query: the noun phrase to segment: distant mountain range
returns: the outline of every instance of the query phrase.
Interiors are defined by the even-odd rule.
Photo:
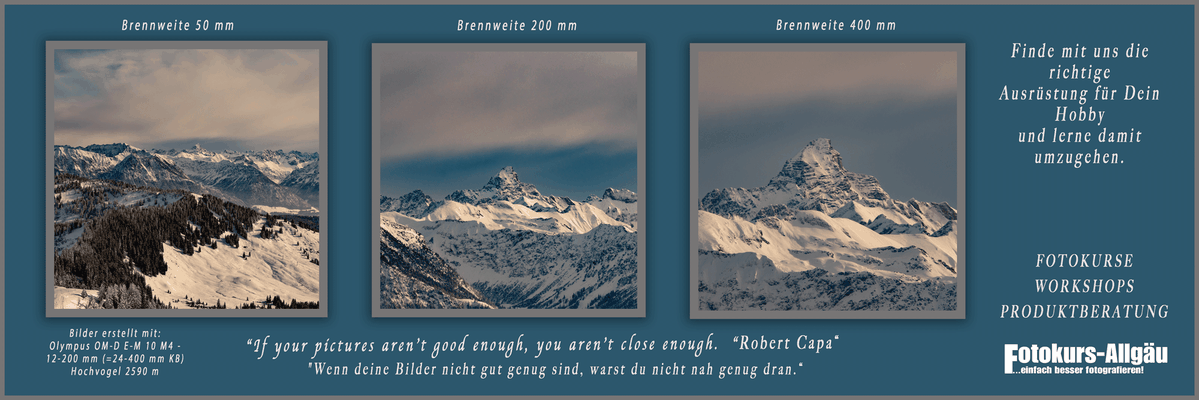
[[[396,198],[382,196],[380,202],[382,307],[387,308],[554,308],[637,309],[637,196],[633,191],[610,188],[583,201],[540,193],[534,185],[522,182],[512,167],[505,167],[478,190],[458,190],[438,201],[418,190]]]
[[[66,173],[94,179],[104,179],[164,189],[178,189],[199,194],[211,194],[241,205],[275,207],[297,210],[319,211],[319,157],[317,153],[276,150],[211,152],[197,145],[187,150],[145,150],[123,143],[90,145],[83,147],[56,145],[54,149],[54,169],[56,175]]]
[[[951,310],[956,308],[957,273],[957,211],[947,203],[930,203],[912,199],[905,202],[893,200],[873,176],[846,171],[840,154],[827,138],[813,141],[784,163],[782,170],[762,188],[723,188],[706,193],[698,204],[699,256],[699,306],[701,310]]]

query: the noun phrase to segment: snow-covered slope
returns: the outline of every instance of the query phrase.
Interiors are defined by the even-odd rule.
[[[200,301],[209,306],[219,303],[232,308],[248,303],[255,303],[260,307],[267,298],[278,296],[284,301],[319,302],[320,279],[318,262],[320,257],[319,233],[282,223],[274,228],[283,232],[269,239],[263,239],[257,233],[239,242],[239,247],[235,248],[224,242],[216,241],[216,248],[201,247],[199,252],[189,255],[167,244],[162,244],[162,254],[169,268],[166,273],[151,277],[141,274],[158,299],[174,308],[181,309],[194,308],[188,302]],[[87,299],[78,295],[82,290],[94,299],[97,291],[57,286],[55,290],[55,308],[67,309],[82,308],[88,304]],[[255,232],[261,230],[265,217],[254,224]]]
[[[266,218],[259,218],[254,224],[248,238],[243,238],[235,248],[222,241],[216,242],[216,248],[202,247],[200,252],[188,255],[169,245],[163,244],[163,256],[169,268],[166,273],[145,279],[160,300],[177,308],[189,308],[186,301],[199,299],[209,305],[215,305],[217,300],[231,308],[247,303],[261,302],[268,297],[278,296],[286,302],[292,299],[307,302],[319,301],[320,276],[319,272],[320,250],[319,233],[285,223],[274,225],[275,234],[266,240],[259,235]]]
[[[212,194],[243,205],[258,205],[304,209],[319,207],[319,156],[315,153],[275,150],[236,152],[232,151],[212,152],[197,145],[187,150],[144,150],[122,143],[81,147],[55,145],[55,174],[67,173],[89,178],[114,180],[141,186],[186,190],[193,193]]]
[[[54,286],[54,309],[76,309],[95,308],[98,301],[97,296],[98,291],[92,290],[69,288],[58,286]]]
[[[521,182],[513,168],[503,168],[479,190],[458,190],[438,202],[418,190],[398,198],[383,197],[380,201],[383,252],[382,271],[386,280],[389,269],[412,268],[405,263],[388,258],[386,252],[405,247],[411,252],[420,252],[427,248],[494,306],[505,308],[636,308],[637,268],[636,194],[627,190],[608,189],[603,196],[594,196],[585,202],[540,193],[533,185]],[[418,231],[419,242],[388,240],[387,233]],[[401,290],[384,285],[384,297]]]
[[[252,207],[264,214],[273,215],[289,215],[312,216],[319,216],[319,210],[314,207],[310,207],[307,209],[295,209],[283,207],[274,207],[268,206],[256,205]]]
[[[706,194],[699,204],[698,221],[700,309],[711,310],[761,309],[766,310],[911,310],[956,308],[957,252],[957,212],[946,203],[898,202],[890,198],[874,177],[847,171],[841,166],[841,157],[828,139],[815,140],[784,164],[783,170],[764,187],[718,189]]]
[[[207,195],[62,174],[56,176],[54,195],[55,264],[56,308],[75,308],[89,305],[79,291],[86,290],[97,298],[102,288],[114,285],[159,301],[172,308],[192,308],[220,304],[233,308],[250,303],[260,305],[269,297],[277,297],[286,304],[292,301],[314,305],[319,301],[321,248],[318,230],[312,217],[272,216]]]

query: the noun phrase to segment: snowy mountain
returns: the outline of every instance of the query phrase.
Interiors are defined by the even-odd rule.
[[[437,208],[445,204],[445,201],[435,201],[429,196],[419,189],[398,198],[392,198],[385,196],[381,196],[380,211],[385,212],[392,211],[401,213],[416,218],[423,218]]]
[[[305,163],[302,167],[296,168],[286,175],[282,180],[278,182],[281,186],[292,189],[299,196],[312,205],[316,205],[320,204],[320,200],[319,195],[320,191],[319,168],[319,162],[314,161]]]
[[[381,229],[381,251],[382,265],[390,266],[381,271],[382,308],[496,308],[472,287],[459,275],[457,271],[425,244],[423,235],[410,228],[389,221]]]
[[[319,159],[317,153],[305,153],[296,151],[270,150],[237,152],[233,151],[214,152],[204,149],[198,144],[186,150],[151,150],[151,152],[169,157],[174,160],[190,160],[196,163],[218,163],[222,161],[228,161],[252,166],[264,174],[273,182],[280,183],[296,170],[317,163]]]
[[[602,210],[610,217],[616,220],[629,225],[635,230],[637,229],[638,210],[636,193],[630,190],[609,188],[600,196],[589,196],[585,203]]]
[[[561,212],[575,204],[571,199],[555,196],[544,196],[532,185],[520,181],[516,172],[510,166],[504,168],[493,177],[479,190],[458,190],[448,195],[445,199],[469,205],[481,206],[486,204],[504,202],[524,206],[538,212],[546,211]]]
[[[313,217],[272,216],[215,197],[181,190],[135,185],[120,181],[90,179],[68,174],[55,175],[54,206],[54,277],[57,308],[209,308],[219,305],[233,308],[244,305],[266,306],[267,299],[280,298],[271,308],[311,308],[319,302],[320,276],[320,235]]]
[[[55,146],[55,175],[66,173],[90,178],[114,180],[140,186],[153,186],[165,189],[178,189],[202,193],[206,190],[202,185],[188,177],[170,160],[123,143],[104,145],[93,145],[81,148],[66,146]]]
[[[55,158],[54,167],[56,175],[66,173],[87,177],[96,176],[106,172],[131,153],[142,150],[122,143],[107,145],[91,145],[83,148],[67,146],[55,146]]]
[[[714,190],[703,197],[698,207],[699,281],[700,308],[707,310],[941,310],[956,308],[957,259],[957,211],[947,203],[893,200],[874,177],[848,171],[842,166],[841,156],[828,139],[816,139],[784,164],[782,171],[765,186],[751,189],[731,188]]]
[[[435,308],[484,303],[500,308],[636,308],[637,277],[637,194],[627,190],[608,189],[602,196],[593,196],[584,202],[540,193],[534,185],[522,182],[511,166],[501,170],[479,190],[458,190],[438,201],[418,190],[398,198],[382,197],[380,201],[381,269],[385,308],[389,303],[398,308]],[[467,296],[463,283],[480,296]],[[419,281],[423,286],[405,283]],[[412,298],[433,299],[419,302]]]
[[[150,186],[166,189],[180,189],[199,194],[211,194],[239,204],[300,209],[319,208],[319,158],[316,153],[286,152],[279,150],[233,152],[211,152],[197,145],[187,150],[143,150],[127,144],[119,143],[81,147],[55,145],[55,174],[67,173],[88,178],[115,180],[141,186]]]

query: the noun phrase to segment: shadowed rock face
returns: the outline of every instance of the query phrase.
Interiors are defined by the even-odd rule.
[[[469,285],[458,272],[424,243],[424,237],[410,228],[399,225],[392,225],[390,231],[387,227],[381,228],[381,308],[495,308],[478,290]]]

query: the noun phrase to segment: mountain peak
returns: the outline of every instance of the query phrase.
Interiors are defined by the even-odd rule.
[[[515,181],[519,181],[517,174],[512,166],[506,166],[497,173],[494,177],[510,182]]]
[[[637,194],[631,190],[625,189],[621,189],[607,188],[601,198],[605,198],[630,203],[635,203],[637,200]]]
[[[519,179],[518,175],[512,166],[506,166],[490,179],[488,183],[483,188],[483,190],[495,189],[501,191],[508,188],[520,188],[524,186],[533,186],[531,185],[523,184]]]
[[[502,169],[485,184],[479,192],[469,191],[460,191],[450,195],[447,199],[461,202],[480,199],[480,197],[516,202],[524,202],[523,198],[539,199],[543,201],[550,201],[541,194],[533,184],[521,182],[513,167],[507,166]]]
[[[813,155],[834,154],[840,154],[833,147],[830,139],[824,138],[819,138],[809,143],[805,148],[805,150],[811,150]]]
[[[830,139],[822,138],[812,141],[798,153],[786,162],[778,175],[771,180],[770,186],[780,187],[789,184],[793,184],[801,186],[806,186],[824,178],[842,178],[848,173],[842,165],[842,159],[840,153],[832,147]]]
[[[811,142],[793,157],[786,162],[779,176],[786,176],[794,178],[802,178],[806,176],[820,176],[824,175],[833,176],[844,174],[845,170],[842,165],[841,154],[831,146],[831,139],[821,138]]]
[[[811,148],[824,152],[828,152],[835,151],[832,146],[831,139],[825,138],[819,138],[810,142],[804,149]]]
[[[890,198],[873,176],[848,171],[843,167],[841,154],[833,148],[829,139],[821,138],[812,141],[797,154],[786,162],[778,175],[772,178],[768,186],[777,190],[789,190],[798,189],[801,197],[819,201],[826,209],[835,210],[849,201],[864,199],[884,201]]]
[[[204,148],[198,143],[192,146],[184,151],[189,153],[203,155],[215,155],[216,153],[211,151]]]

